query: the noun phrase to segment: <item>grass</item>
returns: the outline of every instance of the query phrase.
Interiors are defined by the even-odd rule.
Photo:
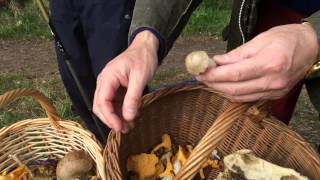
[[[41,16],[35,1],[30,1],[30,0],[26,2],[26,7],[15,16],[10,11],[7,7],[0,7],[0,39],[8,39],[13,38],[17,39],[26,38],[50,38],[51,36],[49,30],[47,26],[44,22]],[[184,34],[210,33],[208,34],[214,33],[221,32],[224,27],[229,20],[229,15],[231,11],[231,0],[203,0],[203,2],[196,10],[193,14],[187,26],[184,31]]]
[[[50,31],[49,31],[47,26],[44,22],[41,17],[35,1],[28,1],[24,9],[15,15],[9,11],[10,10],[6,7],[1,7],[0,10],[0,39],[4,39],[13,38],[17,39],[26,38],[50,38]]]
[[[6,7],[0,7],[0,39],[49,38],[51,37],[47,26],[40,15],[40,12],[35,1],[28,0],[25,4],[25,8],[15,15]],[[61,82],[60,78],[56,77],[44,78],[27,79],[22,75],[12,75],[0,74],[0,94],[12,89],[19,88],[26,88],[31,87],[39,90],[52,100],[62,118],[69,119],[77,119],[79,118],[71,113],[70,106],[71,104]],[[188,35],[199,33],[216,33],[221,31],[228,21],[230,12],[231,0],[203,0],[203,2],[196,10],[193,14],[183,33]],[[22,119],[40,117],[44,117],[45,115],[38,103],[31,98],[23,98],[12,103],[5,108],[1,109],[0,114],[0,127],[10,124]],[[151,83],[151,87],[157,87],[158,85],[171,78],[175,78],[176,71],[172,70],[172,69],[158,74]]]
[[[27,79],[22,75],[8,75],[2,74],[0,77],[0,94],[16,88],[33,88],[38,90],[51,100],[56,108],[58,113],[62,118],[66,119],[79,120],[79,117],[73,114],[70,108],[71,107],[71,103],[65,91],[61,81],[58,76],[31,79]],[[13,101],[13,102],[0,109],[0,128],[4,126],[9,125],[22,119],[31,119],[39,117],[46,117],[46,116],[39,104],[32,98],[28,97],[28,98],[24,97]]]
[[[232,1],[230,0],[203,0],[202,4],[198,7],[191,17],[185,29],[184,33],[188,34],[201,33],[220,33],[229,21],[231,10]]]

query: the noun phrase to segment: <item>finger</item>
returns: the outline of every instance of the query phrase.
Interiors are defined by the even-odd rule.
[[[116,114],[114,107],[113,100],[115,98],[115,94],[119,87],[120,87],[120,83],[116,77],[114,76],[106,76],[104,77],[108,77],[103,80],[104,81],[109,83],[101,83],[100,87],[99,88],[95,97],[97,99],[96,104],[97,108],[98,108],[102,115],[102,119],[100,119],[104,122],[107,122],[112,126],[114,130],[119,131],[122,129],[122,125],[120,117]]]
[[[131,121],[127,122],[127,123],[129,127],[129,129],[133,129],[135,126],[135,125],[134,121]]]
[[[93,103],[93,112],[100,120],[101,121],[111,129],[113,128],[109,122],[108,124],[108,122],[104,116],[101,112],[99,107],[98,106],[97,98],[99,96],[97,95],[100,90],[100,83],[98,83],[99,81],[99,79],[97,79],[97,86],[94,94]]]
[[[231,97],[232,101],[237,102],[251,102],[263,99],[263,98],[269,94],[271,93],[269,92],[260,92],[258,93],[250,94],[238,96],[233,96]]]
[[[259,100],[268,100],[279,99],[283,97],[283,96],[287,94],[287,91],[279,90],[278,91],[274,91],[262,92],[251,94],[246,95],[236,96],[231,97],[232,101],[237,102],[251,102]]]
[[[108,123],[108,121],[104,121],[100,119],[104,118],[103,114],[101,113],[99,109],[95,109],[94,112],[97,117],[107,126],[111,129],[113,129],[113,126],[112,128],[111,124]]]
[[[128,121],[132,121],[135,117],[137,114],[138,109],[140,105],[140,101],[143,91],[144,87],[145,89],[145,83],[140,79],[143,78],[135,75],[132,75],[129,81],[127,92],[124,99],[123,108],[123,115],[124,119]]]
[[[211,83],[207,83],[205,84],[217,91],[223,92],[224,94],[233,96],[237,96],[256,93],[261,92],[271,91],[284,89],[287,88],[287,82],[284,82],[280,79],[275,79],[278,77],[274,75],[269,75],[271,76],[267,76],[256,79],[246,81],[234,82],[223,82]]]
[[[121,131],[123,134],[124,134],[128,133],[130,128],[128,124],[128,122],[124,121],[123,120],[122,125],[123,125]]]
[[[243,81],[258,78],[264,75],[267,71],[265,65],[264,66],[265,61],[259,57],[254,57],[252,58],[246,59],[241,61],[237,63],[224,65],[209,69],[204,73],[196,77],[199,81],[206,82],[232,82]]]

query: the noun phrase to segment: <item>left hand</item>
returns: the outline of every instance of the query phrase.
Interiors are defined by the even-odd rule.
[[[218,55],[213,58],[219,67],[209,69],[204,73],[195,78],[216,90],[224,93],[230,96],[232,100],[240,102],[247,102],[262,99],[278,99],[286,95],[297,82],[304,78],[308,70],[316,60],[318,52],[318,45],[316,33],[310,24],[294,24],[275,27],[259,35],[245,44],[223,55]]]

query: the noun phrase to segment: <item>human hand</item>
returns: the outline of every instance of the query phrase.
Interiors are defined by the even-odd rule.
[[[250,41],[234,50],[222,55],[213,56],[214,61],[219,65],[215,68],[210,68],[205,72],[195,78],[216,90],[224,93],[230,96],[232,100],[240,102],[247,102],[262,99],[277,99],[287,94],[294,86],[297,82],[303,79],[309,69],[316,60],[318,52],[318,45],[316,33],[310,24],[293,24],[275,27],[259,35]]]
[[[146,85],[152,78],[156,70],[158,62],[157,54],[158,46],[158,40],[151,32],[146,30],[139,33],[127,49],[107,64],[97,78],[97,85],[94,97],[93,110],[96,115],[110,128],[114,129],[116,131],[126,132],[133,127],[133,120],[137,114],[140,103],[141,96]]]

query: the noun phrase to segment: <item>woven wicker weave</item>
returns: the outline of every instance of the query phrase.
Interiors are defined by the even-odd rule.
[[[7,172],[18,166],[8,155],[17,155],[22,162],[26,163],[32,160],[51,158],[61,158],[68,152],[71,150],[78,150],[82,149],[89,153],[92,158],[95,161],[97,176],[104,180],[106,179],[105,170],[105,161],[102,155],[102,147],[96,140],[93,134],[83,129],[81,125],[72,121],[61,120],[56,111],[47,98],[37,91],[30,89],[19,89],[5,93],[0,96],[0,108],[14,100],[16,98],[22,96],[32,96],[39,102],[49,118],[44,118],[23,120],[13,124],[0,130],[0,173],[7,171]]]
[[[247,148],[253,150],[258,156],[277,164],[288,167],[293,168],[312,179],[319,179],[320,175],[320,160],[318,155],[307,142],[281,122],[263,112],[261,104],[240,104],[232,103],[225,97],[214,92],[210,89],[201,85],[185,85],[181,87],[166,88],[145,96],[142,103],[142,109],[139,116],[136,121],[136,126],[129,134],[123,135],[112,131],[108,138],[108,144],[105,149],[104,156],[106,159],[106,167],[108,179],[120,180],[128,178],[126,170],[126,161],[129,155],[145,152],[149,152],[157,144],[161,141],[161,136],[165,133],[170,134],[174,143],[185,145],[188,144],[197,145],[178,175],[176,179],[192,179],[199,170],[201,165],[212,151],[213,149],[217,149],[225,155],[229,154],[237,150]],[[205,173],[209,179],[214,179],[218,172],[214,170]]]

